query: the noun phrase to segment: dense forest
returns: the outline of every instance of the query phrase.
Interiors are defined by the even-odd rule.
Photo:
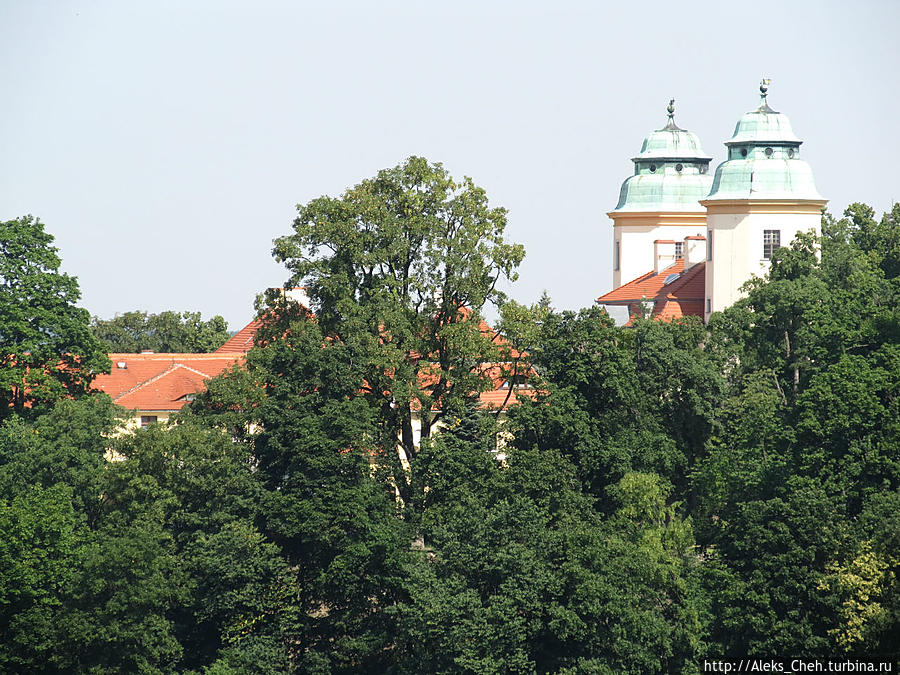
[[[527,308],[503,297],[497,280],[513,279],[524,251],[502,239],[507,216],[467,179],[456,183],[440,166],[413,159],[345,192],[301,206],[292,234],[276,241],[275,255],[309,291],[314,313],[273,296],[246,364],[212,380],[176,423],[122,435],[115,431],[124,412],[73,375],[102,357],[72,279],[58,272],[59,258],[37,220],[3,223],[0,319],[0,671],[14,673],[697,673],[708,658],[900,656],[900,204],[879,220],[868,206],[853,204],[840,219],[824,214],[821,239],[805,235],[775,253],[768,278],[749,281],[745,298],[706,324],[695,318],[669,323],[641,320],[620,328],[599,308],[557,312],[547,300]],[[489,361],[528,375],[537,392],[500,413],[476,405]],[[37,349],[63,329],[36,331],[26,312],[66,313],[69,340]],[[501,306],[500,341],[479,331],[477,318],[487,302]],[[35,265],[8,267],[8,246],[30,236]],[[16,275],[39,274],[69,290],[41,303],[49,285],[16,283]],[[79,355],[55,369],[60,353]]]

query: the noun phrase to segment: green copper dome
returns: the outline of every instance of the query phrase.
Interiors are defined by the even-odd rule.
[[[669,119],[666,126],[649,134],[644,141],[639,155],[631,160],[635,163],[635,173],[622,184],[618,203],[613,212],[652,211],[703,211],[698,201],[709,193],[712,180],[709,171],[710,157],[705,154],[696,135],[674,124],[674,99],[667,108]]]
[[[805,161],[799,158],[801,141],[793,132],[788,117],[771,109],[767,102],[768,79],[763,81],[760,87],[761,103],[758,109],[744,114],[737,123],[732,138],[725,142],[728,149],[728,158],[716,170],[711,191],[707,199],[800,199],[819,200],[823,199],[816,189],[811,169]]]

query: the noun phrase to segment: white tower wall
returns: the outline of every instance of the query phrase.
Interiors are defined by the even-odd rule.
[[[788,246],[798,233],[810,231],[820,235],[821,209],[825,201],[759,204],[748,200],[729,204],[702,202],[708,206],[707,222],[709,232],[707,246],[710,252],[705,269],[706,304],[704,317],[707,321],[711,312],[724,310],[742,297],[741,286],[753,276],[762,277],[769,271],[770,261],[764,256],[764,237],[767,230],[779,232],[780,246]]]

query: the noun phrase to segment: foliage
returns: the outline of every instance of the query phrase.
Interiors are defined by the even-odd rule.
[[[0,421],[13,413],[20,416],[35,414],[64,397],[85,395],[95,374],[108,371],[110,364],[101,344],[90,333],[88,312],[74,305],[81,299],[77,279],[59,271],[61,261],[51,235],[45,232],[39,219],[27,216],[18,219],[0,223]]]
[[[373,440],[379,436],[374,414],[364,397],[357,395],[363,384],[363,369],[354,362],[352,350],[341,342],[326,340],[318,324],[297,306],[280,308],[279,325],[292,318],[283,334],[263,330],[262,340],[270,343],[248,353],[245,373],[237,370],[211,382],[209,390],[192,404],[192,418],[214,425],[224,422],[253,454],[256,479],[261,489],[260,531],[278,546],[291,570],[291,582],[297,590],[288,640],[302,646],[301,669],[343,672],[375,671],[383,669],[392,637],[389,610],[401,594],[409,543],[404,523],[396,518],[393,485],[375,471],[369,461],[383,461]]]
[[[744,299],[710,321],[644,322],[620,329],[599,308],[557,313],[546,298],[532,307],[505,302],[497,341],[479,325],[478,311],[520,260],[520,251],[500,238],[505,217],[467,180],[457,186],[441,167],[415,158],[333,199],[323,198],[301,207],[295,235],[279,240],[276,249],[297,276],[308,280],[318,315],[275,296],[245,363],[214,379],[174,424],[117,435],[122,413],[107,397],[60,392],[7,411],[0,429],[0,671],[192,673],[389,672],[696,673],[703,658],[900,656],[900,322],[897,208],[878,221],[866,205],[851,205],[840,220],[825,214],[821,240],[803,236],[775,253],[768,278],[749,282]],[[540,393],[498,415],[477,404],[482,359],[503,359],[509,374],[527,372]],[[41,240],[45,272],[59,263],[46,236]],[[426,417],[423,438],[409,447],[415,415]],[[15,226],[35,234],[26,218]]]
[[[491,335],[483,333],[479,314],[486,303],[501,303],[504,297],[496,285],[503,279],[513,280],[524,254],[521,246],[505,243],[506,210],[489,206],[486,194],[468,178],[456,182],[441,165],[413,156],[400,166],[382,171],[345,192],[341,198],[321,197],[299,207],[293,234],[276,240],[275,256],[291,270],[290,285],[303,284],[307,288],[318,323],[327,339],[346,348],[363,372],[365,398],[377,415],[382,445],[391,448],[399,436],[408,459],[413,465],[416,453],[411,417],[415,409],[420,419],[422,436],[427,438],[443,416],[464,408],[466,399],[490,385],[480,364],[497,360]],[[410,499],[401,481],[397,484],[406,502]]]
[[[212,353],[229,339],[226,320],[217,315],[204,322],[199,312],[183,312],[165,311],[158,314],[150,314],[140,311],[130,311],[106,320],[94,316],[91,320],[91,330],[95,337],[103,343],[107,352],[124,353],[138,353],[144,350],[150,350],[159,353]]]
[[[485,445],[491,422],[472,414],[431,440],[422,451],[427,486],[419,563],[411,569],[409,602],[399,605],[402,642],[397,668],[400,672],[633,672],[676,672],[686,668],[697,652],[698,614],[687,591],[695,564],[689,527],[665,503],[666,493],[656,477],[628,473],[613,497],[620,508],[606,521],[592,507],[593,500],[580,491],[573,466],[558,453],[515,450],[502,465]]]

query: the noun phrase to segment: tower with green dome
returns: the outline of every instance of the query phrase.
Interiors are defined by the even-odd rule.
[[[704,152],[696,135],[677,126],[674,120],[674,99],[667,106],[668,122],[663,128],[653,131],[645,138],[639,154],[633,158],[634,174],[624,181],[616,208],[607,214],[613,221],[613,289],[660,266],[660,260],[670,264],[686,253],[683,249],[686,236],[703,237],[706,229],[706,209],[698,202],[709,194],[713,182],[709,172],[710,157]]]
[[[827,202],[816,189],[811,168],[800,156],[801,140],[795,136],[787,116],[770,108],[767,101],[769,80],[763,80],[760,87],[761,101],[757,109],[743,115],[737,123],[733,136],[726,142],[727,158],[716,170],[709,195],[700,202],[707,210],[707,259],[705,272],[706,320],[712,311],[720,311],[739,299],[741,286],[754,275],[763,276],[768,270],[772,253],[780,246],[787,245],[800,232],[811,231],[819,235],[822,209]]]

